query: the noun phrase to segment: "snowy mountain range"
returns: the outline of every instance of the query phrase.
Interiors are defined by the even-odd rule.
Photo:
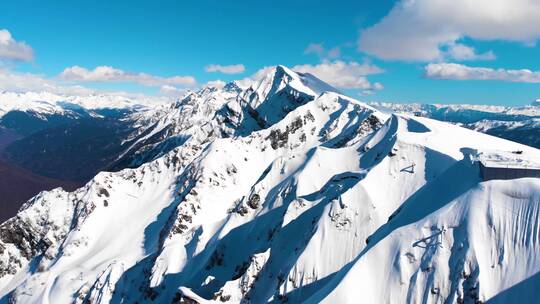
[[[116,94],[108,94],[80,96],[60,95],[47,92],[30,92],[20,93],[5,91],[0,91],[0,117],[11,111],[30,111],[44,115],[57,113],[58,114],[65,114],[72,110],[81,109],[79,110],[118,109],[157,105],[164,103],[168,100],[162,98],[139,97],[139,98],[126,97]]]
[[[413,114],[419,116],[455,123],[467,128],[495,136],[504,138],[538,148],[540,148],[540,112],[540,103],[537,99],[531,105],[518,107],[498,106],[472,105],[412,104],[382,103],[373,103],[372,106],[379,108],[392,110],[397,112]]]
[[[540,167],[540,150],[430,118],[382,110],[346,96],[309,74],[300,74],[280,65],[269,70],[266,76],[243,88],[232,82],[223,88],[206,88],[190,93],[177,102],[141,110],[126,111],[112,118],[129,126],[119,135],[107,166],[123,171],[99,173],[84,186],[70,193],[59,188],[39,193],[23,205],[16,216],[0,225],[0,303],[422,303],[523,303],[539,297],[540,269],[540,178],[484,180],[481,164],[496,163],[533,171]]]

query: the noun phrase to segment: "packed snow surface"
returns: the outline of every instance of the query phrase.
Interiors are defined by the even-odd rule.
[[[16,217],[0,226],[0,303],[362,303],[525,303],[539,297],[540,246],[539,237],[540,209],[540,178],[481,181],[478,161],[483,157],[520,159],[524,164],[540,161],[540,150],[431,119],[380,111],[341,94],[309,75],[302,75],[280,66],[247,88],[206,89],[140,120],[141,124],[152,125],[145,135],[167,126],[188,139],[174,149],[134,169],[99,174],[84,187],[70,194],[59,189],[41,193],[25,204]]]

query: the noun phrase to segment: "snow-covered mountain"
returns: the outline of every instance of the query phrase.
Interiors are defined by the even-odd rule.
[[[116,94],[106,94],[79,96],[59,95],[46,92],[37,93],[33,92],[19,93],[2,91],[0,94],[0,127],[9,128],[23,135],[28,135],[47,128],[51,128],[84,118],[98,118],[121,112],[131,112],[144,111],[160,105],[168,103],[168,98],[139,96],[137,97],[127,97]]]
[[[151,113],[156,108],[168,103],[166,98],[149,98],[142,96],[135,98],[129,98],[119,95],[63,96],[44,92],[40,93],[24,93],[0,92],[0,144],[2,155],[9,163],[24,168],[40,175],[69,181],[86,182],[101,170],[107,170],[113,167],[123,169],[116,165],[117,158],[127,149],[128,139],[141,130],[134,124],[140,113]]]
[[[0,94],[0,117],[11,111],[29,111],[43,115],[52,114],[65,114],[71,110],[76,109],[94,110],[103,109],[119,109],[154,105],[166,102],[166,99],[144,97],[136,98],[125,97],[117,94],[101,94],[82,96],[59,95],[47,92],[29,92],[21,93],[2,91]]]
[[[107,169],[110,164],[117,156],[121,148],[120,142],[132,131],[129,118],[131,113],[147,110],[155,105],[157,99],[148,100],[144,98],[127,98],[117,95],[64,96],[44,92],[40,93],[26,92],[28,93],[0,92],[0,180],[5,181],[0,187],[0,222],[14,215],[22,202],[34,196],[41,191],[67,185],[71,188],[85,183],[101,170]]]
[[[248,134],[254,131],[270,126],[284,118],[286,114],[301,105],[312,100],[323,92],[336,92],[333,88],[311,75],[296,73],[283,66],[277,66],[257,81],[250,85],[245,89],[241,89],[236,82],[229,83],[223,88],[205,87],[198,91],[189,94],[175,103],[169,104],[146,111],[137,112],[131,116],[136,131],[125,140],[126,149],[119,157],[117,163],[113,168],[135,167],[163,155],[179,145],[200,145],[213,139]]]
[[[530,105],[518,107],[474,105],[410,104],[384,103],[372,103],[374,107],[412,114],[444,121],[452,122],[471,129],[492,135],[535,147],[540,148],[540,110],[540,103],[537,100]]]
[[[422,116],[426,116],[439,118],[438,120],[466,123],[477,121],[488,118],[493,119],[498,118],[502,120],[515,120],[521,118],[535,117],[540,116],[540,110],[539,103],[536,101],[529,105],[516,107],[506,106],[484,105],[454,104],[428,104],[412,103],[408,104],[394,103],[372,103],[373,106],[388,108],[400,112],[413,113]]]
[[[209,88],[193,93],[173,105],[138,114],[139,131],[128,139],[133,163],[144,162],[139,168],[100,173],[85,186],[71,193],[58,189],[41,193],[23,205],[17,216],[0,225],[0,303],[312,303],[435,303],[522,302],[540,295],[536,285],[540,268],[539,222],[540,218],[540,178],[483,181],[480,172],[480,160],[535,169],[540,159],[540,150],[435,120],[381,111],[343,95],[313,77],[279,66],[244,90],[232,84],[222,89]]]

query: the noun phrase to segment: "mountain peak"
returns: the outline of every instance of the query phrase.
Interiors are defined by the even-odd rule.
[[[223,86],[223,90],[229,92],[234,92],[239,93],[243,90],[241,88],[236,81],[232,81],[227,83],[226,83],[224,87]]]
[[[537,272],[540,259],[518,264],[513,261],[538,256],[539,229],[533,224],[539,221],[540,180],[513,176],[517,168],[521,177],[532,176],[540,155],[539,150],[453,125],[413,115],[383,113],[341,93],[309,73],[299,73],[282,65],[265,69],[247,88],[233,81],[220,88],[208,86],[189,93],[177,102],[130,114],[125,120],[134,131],[118,137],[123,143],[113,168],[134,168],[115,172],[101,172],[82,188],[70,193],[57,189],[39,194],[23,206],[17,215],[0,226],[0,299],[15,303],[136,303],[206,303],[212,301],[227,303],[337,303],[361,299],[371,303],[385,303],[404,298],[411,302],[485,302]],[[449,117],[453,108],[429,106]],[[485,178],[500,173],[505,177],[493,182]],[[53,105],[77,108],[67,100]]]
[[[274,68],[276,76],[277,75],[286,75],[290,77],[296,77],[298,74],[289,68],[283,65],[278,65]]]

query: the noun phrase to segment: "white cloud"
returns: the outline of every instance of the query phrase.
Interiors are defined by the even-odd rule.
[[[183,90],[170,85],[164,85],[160,87],[160,93],[164,95],[175,95],[181,93]]]
[[[63,86],[40,75],[29,73],[14,72],[7,69],[0,69],[0,90],[19,92],[25,92],[29,91],[38,92],[44,91],[57,94],[76,95],[86,95],[94,93],[96,91],[80,86],[75,86],[71,85]]]
[[[372,84],[366,77],[368,75],[376,74],[384,72],[382,69],[369,63],[360,64],[356,62],[346,62],[338,60],[334,62],[325,62],[315,65],[311,65],[307,64],[303,65],[298,65],[292,68],[294,71],[312,74],[333,86],[346,89],[361,89],[365,90],[372,89],[382,89],[382,85],[379,83]]]
[[[25,43],[14,40],[11,34],[8,30],[4,29],[0,29],[0,58],[17,61],[32,61],[34,56],[33,55],[33,50],[30,46]]]
[[[164,77],[156,76],[144,73],[134,73],[128,72],[108,66],[99,66],[92,70],[87,69],[79,66],[73,66],[65,69],[59,76],[61,79],[69,81],[88,82],[127,82],[136,83],[144,86],[157,87],[161,87],[166,85],[173,86],[191,87],[196,85],[197,83],[194,77],[190,76],[182,76]]]
[[[205,86],[214,87],[220,89],[222,88],[227,84],[223,81],[218,79],[219,80],[215,80],[209,81],[205,84]]]
[[[374,82],[373,89],[376,90],[381,90],[385,87],[380,83],[376,82],[375,84]]]
[[[360,91],[359,94],[361,96],[368,96],[376,94],[376,92],[383,89],[385,87],[380,83],[377,82],[373,84],[371,88]]]
[[[453,58],[460,61],[473,60],[494,60],[496,57],[492,50],[485,53],[478,54],[474,48],[460,43],[454,43],[450,45],[449,44],[448,49],[445,53],[449,58]]]
[[[325,49],[322,43],[310,43],[306,48],[304,51],[305,54],[315,54],[321,56],[325,53]]]
[[[495,69],[483,67],[470,67],[465,65],[453,63],[433,63],[425,66],[425,76],[428,78],[439,79],[462,80],[496,80],[512,82],[540,83],[540,71],[533,71],[526,69],[515,70],[501,69]]]
[[[218,72],[226,74],[235,74],[242,73],[246,70],[243,64],[226,65],[212,64],[205,67],[205,71],[208,72]]]
[[[151,96],[139,93],[119,91],[109,91],[92,89],[77,85],[70,85],[56,79],[49,79],[42,75],[18,72],[7,69],[0,69],[0,91],[5,91],[21,93],[33,92],[38,93],[44,92],[66,96],[85,96],[94,95],[117,96],[128,98],[132,98],[149,102],[166,102],[169,98],[166,96]]]
[[[493,59],[494,54],[490,52],[481,55],[473,48],[460,43],[464,37],[479,40],[505,40],[530,44],[536,42],[540,37],[540,2],[536,0],[436,0],[401,0],[380,22],[369,28],[361,31],[358,43],[359,50],[386,60],[431,61],[452,58],[456,60],[466,60]]]
[[[304,54],[316,54],[318,57],[323,58],[329,58],[334,59],[340,57],[341,53],[341,48],[338,46],[334,47],[330,49],[326,49],[322,43],[310,43],[306,48],[304,51]]]
[[[341,48],[337,46],[328,50],[327,54],[329,58],[336,58],[340,57],[341,53]]]
[[[345,62],[339,60],[334,62],[324,62],[320,64],[314,65],[305,64],[292,67],[292,70],[301,73],[309,73],[337,88],[371,90],[375,91],[383,89],[383,85],[377,82],[371,83],[366,76],[375,74],[384,73],[383,69],[369,63]],[[252,75],[236,82],[240,87],[245,88],[266,76],[273,67],[269,66],[260,69]]]

